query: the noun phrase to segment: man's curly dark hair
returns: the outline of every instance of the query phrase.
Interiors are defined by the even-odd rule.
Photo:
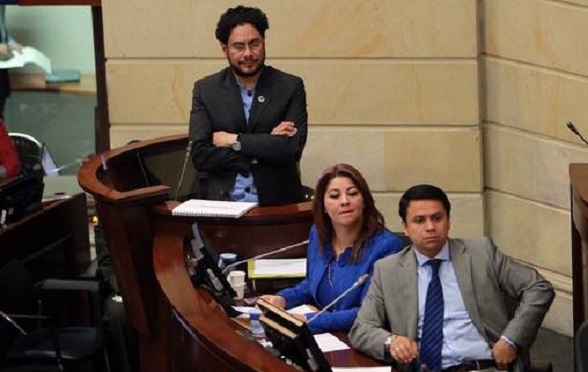
[[[253,25],[261,35],[261,36],[265,38],[265,32],[269,27],[268,19],[264,12],[258,8],[250,7],[246,7],[241,5],[234,8],[230,8],[223,14],[221,16],[218,22],[215,34],[217,40],[224,44],[228,43],[229,36],[233,29],[236,27],[247,23]]]

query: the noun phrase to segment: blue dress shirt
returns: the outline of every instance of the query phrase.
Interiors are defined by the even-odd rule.
[[[231,201],[252,202],[258,202],[258,196],[252,173],[250,172],[245,175],[238,173],[236,174],[234,187],[229,191],[230,195]],[[247,122],[249,119],[250,113],[254,95],[255,97],[255,90],[248,90],[239,84],[240,93],[242,98],[244,114]]]
[[[287,308],[295,307],[304,304],[312,304],[322,307],[326,305],[354,284],[362,274],[372,275],[374,262],[391,254],[399,252],[403,247],[402,240],[388,230],[381,230],[369,239],[358,261],[352,262],[350,255],[352,249],[348,248],[336,262],[333,248],[330,242],[324,245],[323,253],[319,252],[318,234],[314,225],[310,232],[307,256],[307,273],[306,278],[294,287],[282,290],[277,294],[285,298]],[[335,331],[346,331],[350,329],[357,315],[360,305],[368,290],[370,281],[368,280],[361,286],[349,293],[327,311],[308,324],[312,333],[321,333]],[[328,278],[330,267],[330,271],[332,287],[330,286]]]
[[[457,281],[456,276],[449,252],[448,242],[434,258],[443,260],[439,269],[439,276],[442,284],[444,303],[443,337],[442,354],[442,368],[458,365],[469,360],[492,359],[490,347],[474,325],[465,306]],[[419,340],[421,339],[427,289],[431,278],[432,270],[431,266],[425,263],[431,259],[415,250],[418,266],[418,308],[419,312],[418,331]]]

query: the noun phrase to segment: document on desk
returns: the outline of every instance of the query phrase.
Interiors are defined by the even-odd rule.
[[[335,336],[329,333],[324,333],[322,334],[318,334],[314,335],[315,340],[322,352],[327,352],[341,350],[346,350],[351,348]]]
[[[14,68],[19,67],[23,67],[27,64],[35,64],[45,71],[47,74],[52,72],[51,62],[49,58],[41,52],[33,47],[26,46],[22,48],[22,54],[17,51],[12,52],[12,57],[9,59],[4,61],[0,61],[0,69]]]
[[[379,366],[375,367],[332,367],[332,372],[390,372],[391,370],[391,366]]]
[[[300,258],[298,259],[260,259],[248,262],[248,277],[251,279],[286,278],[302,278],[306,276],[306,258]]]

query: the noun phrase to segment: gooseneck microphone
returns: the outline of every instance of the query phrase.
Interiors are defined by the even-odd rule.
[[[577,136],[588,146],[588,142],[578,130],[575,126],[572,121],[568,121],[566,124],[567,128],[573,133]]]
[[[27,333],[24,329],[20,327],[18,323],[17,323],[7,314],[1,311],[0,312],[0,316],[17,329],[22,335],[26,335]]]
[[[307,325],[313,321],[319,316],[325,312],[339,301],[344,297],[350,292],[365,283],[368,278],[369,278],[369,274],[363,274],[363,275],[359,277],[357,281],[353,283],[353,285],[346,290],[337,297],[326,306],[319,311],[311,318],[307,321]]]
[[[178,201],[178,198],[181,186],[182,185],[185,172],[186,168],[190,155],[191,149],[193,143],[194,142],[190,140],[186,149],[186,151],[184,160],[181,172],[178,179],[176,191],[174,200]]]
[[[272,251],[257,255],[250,258],[239,261],[229,264],[223,269],[222,274],[226,274],[230,268],[240,265],[240,264],[259,259],[272,255],[292,249],[309,243],[309,240],[305,240],[298,243],[291,245],[286,246]]]

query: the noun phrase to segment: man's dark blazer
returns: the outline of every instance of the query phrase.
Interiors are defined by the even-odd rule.
[[[307,138],[307,122],[306,95],[302,79],[265,65],[257,83],[248,122],[246,122],[241,95],[232,70],[228,68],[197,81],[194,86],[190,122],[191,158],[200,176],[200,198],[216,200],[228,200],[230,191],[233,186],[237,172],[252,172],[257,189],[260,205],[273,205],[300,202],[303,198],[303,192],[298,166]],[[236,151],[231,148],[215,147],[212,142],[213,132],[224,131],[240,135],[241,151]],[[283,121],[293,121],[298,131],[292,138],[285,135],[271,135],[271,130]]]

